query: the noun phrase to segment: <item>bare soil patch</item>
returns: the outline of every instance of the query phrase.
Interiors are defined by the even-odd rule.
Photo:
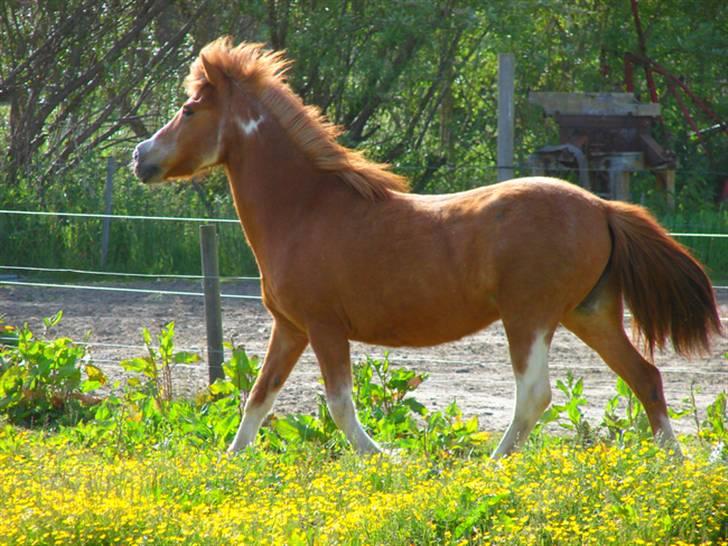
[[[204,352],[206,345],[203,299],[198,297],[136,294],[66,289],[0,286],[0,312],[10,324],[28,323],[37,333],[43,332],[42,319],[62,309],[65,316],[54,334],[89,342],[93,360],[113,377],[123,375],[118,363],[122,359],[145,354],[140,332],[145,325],[154,333],[171,319],[176,323],[176,343],[179,348]],[[504,431],[512,414],[514,386],[505,333],[499,322],[485,330],[452,343],[424,349],[399,348],[395,349],[357,344],[352,345],[353,359],[361,359],[366,355],[377,357],[388,351],[393,363],[429,373],[429,379],[418,388],[418,399],[433,409],[442,408],[455,399],[467,416],[478,415],[482,429]],[[721,391],[728,389],[728,338],[716,339],[710,356],[688,360],[668,351],[657,354],[655,360],[662,373],[668,404],[681,408],[693,385],[698,408],[703,412]],[[599,424],[605,403],[614,393],[615,376],[595,353],[564,328],[557,330],[550,353],[551,387],[569,371],[583,378],[588,405],[585,411],[592,424]],[[263,357],[272,320],[260,302],[223,299],[223,325],[226,339],[245,345],[249,353]],[[275,412],[312,411],[316,404],[316,393],[323,393],[318,367],[310,348],[304,354],[281,393],[275,407]],[[189,396],[204,389],[207,383],[207,368],[203,365],[176,368],[174,380],[177,394]],[[199,283],[178,281],[113,284],[120,287],[200,292]],[[223,294],[259,294],[258,285],[252,282],[230,282],[223,285]],[[674,423],[678,432],[695,431],[695,423],[688,418]],[[720,293],[721,317],[728,317],[728,293]],[[561,393],[554,389],[554,402],[563,401]]]

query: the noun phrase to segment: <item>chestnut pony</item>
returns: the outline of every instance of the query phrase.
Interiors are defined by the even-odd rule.
[[[721,329],[711,285],[699,263],[639,206],[603,200],[571,184],[550,178],[523,178],[450,195],[408,195],[406,180],[336,142],[338,129],[325,121],[317,108],[304,105],[287,84],[283,75],[288,65],[282,54],[268,51],[258,44],[233,45],[228,37],[207,44],[193,64],[184,84],[189,98],[172,120],[134,150],[134,171],[145,183],[189,177],[220,164],[225,169],[239,218],[260,270],[263,301],[274,320],[264,365],[246,405],[244,416],[230,449],[236,451],[250,444],[302,351],[310,343],[320,365],[331,415],[358,452],[374,452],[380,449],[362,428],[353,405],[349,340],[389,346],[427,346],[461,338],[501,319],[507,334],[516,387],[514,417],[493,456],[506,455],[522,443],[551,400],[547,357],[556,326],[562,324],[597,352],[612,369],[628,383],[646,409],[654,434],[664,445],[678,449],[668,418],[660,372],[634,348],[623,328],[623,297],[631,311],[648,353],[670,341],[680,354],[706,350],[710,337]]]

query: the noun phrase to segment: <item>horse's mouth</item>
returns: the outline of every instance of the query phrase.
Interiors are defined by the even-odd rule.
[[[133,171],[136,177],[146,184],[151,184],[159,182],[162,180],[162,170],[158,165],[150,164],[145,165],[138,162],[133,162]]]

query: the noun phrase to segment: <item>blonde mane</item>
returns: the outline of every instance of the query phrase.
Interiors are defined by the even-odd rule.
[[[233,47],[231,37],[220,38],[204,47],[199,56],[192,64],[184,84],[188,95],[193,96],[207,83],[201,58],[219,68],[229,78],[242,84],[246,90],[251,90],[287,132],[291,138],[319,169],[335,173],[361,195],[371,200],[390,197],[390,191],[408,191],[407,179],[390,171],[388,165],[370,161],[360,152],[349,149],[335,141],[342,131],[337,126],[327,121],[317,106],[305,106],[302,101],[290,88],[285,79],[285,73],[291,63],[285,59],[283,53],[266,50],[262,44],[246,43]]]

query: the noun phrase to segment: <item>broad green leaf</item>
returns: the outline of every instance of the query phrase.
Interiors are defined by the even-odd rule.
[[[147,357],[136,357],[131,359],[121,361],[120,364],[124,369],[128,371],[141,373],[151,378],[156,378],[156,369],[154,363]]]
[[[216,395],[227,395],[236,392],[236,387],[232,382],[218,379],[213,384],[209,386],[209,390],[211,394]]]
[[[175,363],[184,363],[188,364],[200,362],[201,358],[199,354],[191,352],[180,351],[175,353],[173,359]]]
[[[87,376],[89,380],[96,381],[101,385],[106,384],[107,380],[106,376],[101,369],[91,364],[87,364],[84,369]]]
[[[152,341],[150,332],[145,326],[142,330],[142,334],[145,345],[150,346],[151,346]]]
[[[44,326],[49,329],[57,325],[61,320],[63,316],[63,311],[59,310],[57,313],[50,317],[47,317],[43,319]]]
[[[87,380],[80,383],[80,388],[81,392],[86,393],[93,391],[101,387],[104,384],[95,380]]]

